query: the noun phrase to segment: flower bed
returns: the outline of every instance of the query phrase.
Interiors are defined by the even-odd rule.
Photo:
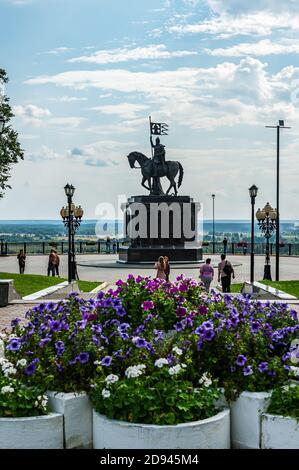
[[[262,423],[261,427],[262,435],[262,448],[269,449],[299,449],[299,384],[291,383],[283,387],[278,388],[273,391],[267,413],[262,414]],[[294,356],[296,363],[298,359],[297,352]],[[296,342],[296,350],[298,353],[298,342]]]
[[[126,281],[117,281],[117,289],[99,293],[98,299],[85,301],[74,293],[65,301],[38,305],[27,313],[27,325],[20,327],[18,320],[14,320],[12,334],[5,341],[5,355],[16,370],[15,377],[27,386],[69,394],[73,392],[87,392],[91,397],[97,416],[105,416],[112,422],[121,421],[128,424],[177,427],[184,424],[212,420],[219,412],[215,405],[219,396],[218,387],[223,387],[226,399],[238,410],[232,419],[234,430],[244,407],[238,408],[236,400],[240,394],[240,403],[248,392],[264,394],[276,386],[284,384],[292,375],[292,358],[295,352],[290,343],[298,341],[299,327],[296,313],[283,304],[253,302],[249,296],[221,296],[213,292],[209,295],[203,292],[200,282],[180,275],[173,284],[157,279],[130,276]],[[64,426],[74,429],[73,435],[65,433],[65,441],[69,447],[89,446],[90,440],[83,424],[87,420],[77,414],[78,428],[73,424]],[[249,447],[257,445],[238,437],[233,439]],[[67,406],[55,404],[67,416]],[[78,441],[77,436],[86,436],[86,441]],[[69,416],[77,415],[74,409]],[[52,405],[55,398],[50,393]]]

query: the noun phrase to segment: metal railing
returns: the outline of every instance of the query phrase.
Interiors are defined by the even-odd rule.
[[[51,249],[55,248],[59,254],[68,254],[68,241],[50,242],[8,242],[2,241],[0,245],[0,256],[17,255],[22,248],[27,255],[48,255]],[[120,247],[126,246],[127,242],[119,241],[114,245],[112,241],[109,245],[104,241],[76,241],[75,246],[76,254],[109,254],[118,253]],[[251,251],[251,244],[247,242],[247,247],[245,251],[243,246],[237,242],[228,242],[226,253],[232,255],[249,255]],[[299,256],[299,243],[288,243],[280,245],[280,254],[283,256]],[[213,242],[205,243],[202,246],[204,255],[213,254],[220,254],[224,252],[224,247],[222,243],[215,243],[213,247]],[[266,243],[254,243],[254,251],[256,255],[265,255]],[[275,254],[275,243],[270,243],[270,255]]]

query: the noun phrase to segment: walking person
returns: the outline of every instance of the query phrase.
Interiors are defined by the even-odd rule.
[[[235,278],[235,275],[234,270],[231,263],[227,260],[226,261],[226,257],[223,253],[221,256],[221,261],[218,265],[218,282],[220,282],[221,280],[222,289],[224,293],[229,293],[230,291],[231,281],[231,277]]]
[[[56,267],[55,269],[56,257],[55,250],[53,249],[51,249],[49,257],[48,264],[47,274],[49,277],[51,272],[53,278],[54,276],[55,278]]]
[[[54,263],[55,269],[55,273],[59,278],[59,272],[60,258],[57,252],[57,250],[55,250],[55,265]]]
[[[24,274],[25,268],[26,256],[24,252],[25,251],[21,249],[19,252],[19,254],[17,256],[19,266],[19,270],[20,274]]]
[[[214,277],[214,270],[212,266],[211,265],[211,258],[207,258],[205,264],[201,265],[200,268],[200,278],[204,285],[207,292],[209,292],[211,283]]]
[[[169,258],[166,256],[164,256],[165,270],[166,277],[166,281],[169,282],[170,271],[170,267]]]
[[[155,264],[154,268],[157,270],[156,277],[157,278],[163,279],[166,280],[165,266],[165,262],[163,256],[160,256]]]
[[[110,254],[111,240],[109,236],[107,236],[106,243],[106,254]]]
[[[223,246],[223,252],[226,256],[227,252],[227,248],[228,242],[227,237],[224,237],[223,242],[222,240]]]

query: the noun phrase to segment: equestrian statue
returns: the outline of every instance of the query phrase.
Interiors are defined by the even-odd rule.
[[[136,168],[134,163],[138,163],[143,177],[141,183],[143,187],[149,190],[151,195],[165,195],[160,180],[163,177],[167,177],[170,183],[168,190],[166,191],[166,195],[170,194],[172,188],[174,192],[173,195],[177,195],[178,191],[176,190],[182,185],[184,171],[180,162],[174,161],[165,161],[165,146],[160,143],[159,137],[153,142],[152,135],[150,139],[154,157],[150,158],[139,152],[131,152],[127,157],[131,168]],[[174,180],[179,173],[178,183]]]

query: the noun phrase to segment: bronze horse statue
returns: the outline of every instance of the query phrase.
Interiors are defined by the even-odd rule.
[[[154,188],[151,179],[158,180],[156,183],[156,187],[158,187],[160,194],[164,194],[161,186],[159,180],[160,177],[167,177],[170,183],[170,185],[166,193],[168,195],[172,187],[176,196],[178,192],[177,189],[181,186],[183,179],[184,170],[180,162],[174,161],[169,161],[165,162],[165,165],[157,165],[157,169],[153,166],[157,164],[155,164],[152,159],[147,157],[143,154],[135,151],[130,153],[127,157],[131,168],[136,168],[135,166],[136,160],[141,168],[142,178],[141,185],[150,191],[151,194],[154,194]],[[176,184],[175,178],[179,172],[178,184]],[[147,181],[148,185],[145,185]]]

